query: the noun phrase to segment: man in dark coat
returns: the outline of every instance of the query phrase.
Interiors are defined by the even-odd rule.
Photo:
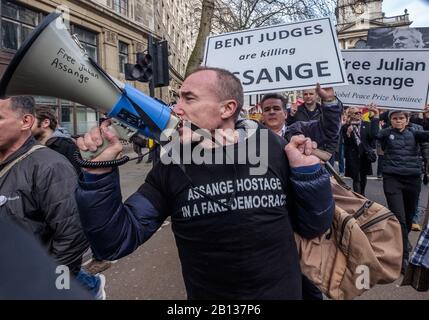
[[[34,114],[34,101],[32,97],[23,96],[0,100],[0,169],[2,173],[0,180],[0,216],[8,217],[38,237],[45,246],[48,252],[56,259],[57,263],[69,267],[71,273],[75,275],[80,271],[83,253],[88,249],[89,245],[85,237],[81,226],[74,193],[77,185],[77,176],[70,162],[60,154],[46,147],[42,147],[29,154],[13,165],[13,162],[28,152],[36,145],[36,141],[32,135],[31,130],[35,119]]]
[[[296,113],[292,116],[289,117],[287,121],[288,125],[290,125],[297,121],[305,121],[318,120],[321,116],[322,112],[321,109],[321,105],[317,101],[317,97],[318,97],[317,93],[315,89],[308,89],[303,91],[303,95],[304,103],[298,106]]]

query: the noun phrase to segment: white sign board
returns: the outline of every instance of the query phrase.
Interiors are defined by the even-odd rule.
[[[245,94],[265,93],[308,88],[314,88],[317,81],[323,86],[335,86],[347,84],[346,74],[342,62],[341,52],[338,45],[335,29],[330,18],[323,18],[301,22],[240,31],[208,37],[206,43],[204,61],[205,66],[222,68],[233,72],[242,82]]]
[[[336,96],[346,105],[366,105],[372,102],[378,105],[392,109],[410,110],[419,111],[423,110],[428,98],[429,88],[429,49],[413,49],[359,50],[356,49],[352,50],[343,50],[342,53],[344,60],[344,64],[346,68],[349,85],[336,88]]]

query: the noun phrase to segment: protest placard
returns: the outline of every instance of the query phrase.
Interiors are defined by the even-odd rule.
[[[241,81],[246,94],[264,93],[309,88],[314,88],[316,82],[320,82],[322,86],[335,86],[347,84],[346,75],[342,62],[341,52],[338,45],[335,29],[330,18],[322,18],[302,22],[252,29],[212,36],[207,38],[203,65],[213,67],[224,68],[234,73]]]
[[[342,50],[349,85],[336,88],[336,96],[346,105],[366,105],[372,102],[379,106],[394,109],[421,111],[424,107],[428,98],[429,80],[429,49],[408,49],[360,50],[355,49],[351,50]]]

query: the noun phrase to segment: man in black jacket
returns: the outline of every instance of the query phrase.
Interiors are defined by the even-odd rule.
[[[73,138],[68,134],[58,128],[58,121],[54,111],[52,108],[46,107],[37,107],[35,110],[35,118],[36,118],[32,127],[32,132],[34,136],[38,141],[40,143],[61,154],[67,158],[73,166],[78,176],[79,176],[82,170],[80,166],[76,162],[75,157],[75,153],[79,151]],[[96,283],[99,282],[97,274],[109,268],[112,262],[108,261],[103,261],[94,256],[90,263],[85,265],[85,270],[81,269],[78,276],[79,281],[83,282],[90,290],[97,286]],[[86,274],[88,270],[90,274]]]
[[[31,153],[27,153],[36,145],[36,141],[30,132],[34,122],[34,98],[25,96],[0,100],[0,216],[8,217],[38,237],[59,265],[64,265],[68,267],[71,274],[78,275],[81,266],[82,256],[89,246],[82,229],[74,196],[74,191],[77,185],[77,175],[68,160],[58,153],[45,147],[35,150]]]
[[[318,120],[321,116],[322,112],[321,109],[321,105],[317,101],[317,97],[318,97],[317,93],[315,89],[308,89],[303,91],[303,95],[304,103],[298,106],[296,113],[292,116],[288,118],[288,125],[290,125],[297,121],[305,121]]]
[[[173,111],[185,122],[208,130],[222,146],[213,145],[212,139],[194,141],[195,135],[186,124],[179,128],[179,145],[216,156],[222,163],[198,163],[194,157],[190,163],[166,164],[163,156],[154,166],[142,187],[123,203],[121,197],[118,170],[111,168],[85,170],[84,178],[76,192],[83,226],[94,250],[105,259],[116,259],[131,253],[154,234],[166,218],[170,216],[182,267],[182,271],[189,299],[301,299],[301,276],[298,253],[292,230],[307,238],[312,238],[324,233],[332,223],[334,204],[328,173],[320,166],[319,159],[310,155],[314,147],[310,139],[295,135],[286,147],[283,139],[253,121],[237,121],[244,99],[241,83],[231,72],[216,68],[202,68],[195,71],[185,79],[180,91],[180,98]],[[80,149],[95,151],[101,144],[103,135],[109,142],[109,146],[92,161],[108,161],[116,158],[123,148],[118,139],[106,126],[93,129],[77,142]],[[261,154],[264,170],[254,173],[255,165],[250,158],[256,154]],[[232,149],[237,149],[236,158],[225,158]],[[244,148],[253,141],[255,148]],[[198,158],[200,153],[190,151]]]

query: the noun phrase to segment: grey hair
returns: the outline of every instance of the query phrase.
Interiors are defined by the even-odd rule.
[[[34,115],[35,113],[35,101],[33,97],[31,96],[14,96],[10,98],[11,102],[11,107],[13,111],[18,112],[22,115],[26,114],[30,114]]]
[[[400,33],[404,31],[408,32],[409,36],[416,41],[416,48],[424,48],[425,45],[423,39],[422,34],[419,30],[412,28],[397,28],[393,30],[393,37],[397,36],[397,33]]]

